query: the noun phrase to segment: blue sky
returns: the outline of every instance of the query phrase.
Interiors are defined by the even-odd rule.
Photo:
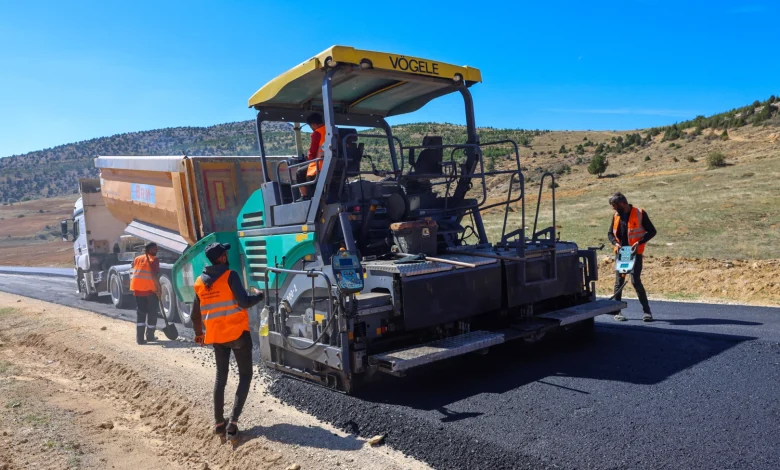
[[[481,68],[484,82],[474,87],[478,126],[560,129],[631,129],[671,123],[701,114],[721,112],[780,92],[780,37],[777,33],[780,8],[775,0],[750,2],[625,0],[621,1],[471,2],[450,1],[337,2],[338,8],[328,8],[328,2],[245,1],[55,2],[0,0],[0,157],[118,133],[178,126],[202,126],[254,118],[246,103],[249,96],[271,78],[333,44],[400,53]],[[460,103],[453,96],[428,105],[419,112],[396,121],[463,121]]]

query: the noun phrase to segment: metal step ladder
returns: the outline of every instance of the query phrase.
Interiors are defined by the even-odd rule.
[[[628,306],[625,302],[605,299],[584,304],[537,315],[536,318],[542,318],[559,321],[559,326],[564,326],[586,320],[604,314],[615,313]]]
[[[483,331],[475,331],[440,340],[433,341],[425,344],[381,354],[377,354],[369,357],[369,364],[377,366],[380,371],[394,375],[400,375],[412,368],[477,351],[503,343],[505,339],[503,333]]]
[[[541,336],[545,331],[580,322],[599,315],[615,313],[628,306],[625,302],[604,299],[541,314],[503,330],[494,332],[486,331],[476,331],[404,349],[369,356],[369,365],[376,367],[380,371],[393,375],[403,375],[407,370],[427,364],[481,350],[515,339],[530,339]]]

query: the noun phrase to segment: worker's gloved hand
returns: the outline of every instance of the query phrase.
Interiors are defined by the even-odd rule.
[[[204,344],[205,339],[204,335],[197,335],[196,337],[195,335],[194,341],[195,343],[200,345],[201,346],[205,345]]]

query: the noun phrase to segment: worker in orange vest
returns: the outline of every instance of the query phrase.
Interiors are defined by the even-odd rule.
[[[138,345],[157,340],[155,334],[159,304],[158,296],[159,288],[159,275],[160,271],[159,260],[157,259],[158,247],[156,243],[150,242],[144,246],[144,253],[133,260],[130,288],[135,298],[137,314],[136,323],[136,341]]]
[[[298,184],[315,180],[317,175],[322,168],[324,155],[324,150],[326,130],[322,116],[318,113],[312,113],[307,117],[306,122],[312,130],[310,146],[307,156],[307,160],[312,160],[321,159],[318,161],[312,162],[308,165],[299,169],[296,174],[296,179]],[[310,198],[314,190],[312,185],[299,187],[302,196],[299,201],[305,200]]]
[[[195,296],[191,317],[196,336],[195,342],[202,345],[213,345],[216,363],[216,377],[214,389],[214,398],[215,434],[222,435],[226,433],[228,440],[235,441],[238,437],[238,421],[248,394],[252,378],[252,342],[250,331],[248,309],[262,301],[264,294],[249,295],[244,288],[237,272],[230,270],[227,253],[230,248],[230,244],[211,243],[205,249],[205,253],[212,265],[206,266],[194,285]],[[229,425],[224,416],[224,392],[227,380],[231,350],[233,353],[239,370],[239,380]]]
[[[631,276],[631,280],[643,309],[643,319],[646,323],[654,320],[650,309],[646,291],[641,280],[641,276],[645,246],[657,233],[655,228],[645,210],[629,204],[626,197],[621,192],[616,192],[610,197],[609,201],[615,212],[612,219],[608,233],[608,237],[616,252],[623,246],[631,246],[636,253],[633,275]],[[622,294],[621,288],[626,281],[621,274],[617,273],[614,290],[616,300],[621,300]],[[627,321],[621,311],[614,318],[618,321]]]

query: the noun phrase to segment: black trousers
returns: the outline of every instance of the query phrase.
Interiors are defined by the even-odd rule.
[[[234,402],[231,420],[238,421],[250,389],[253,374],[252,367],[252,339],[249,331],[245,331],[237,340],[227,343],[213,345],[216,363],[216,376],[214,388],[214,414],[216,423],[222,422],[224,418],[224,393],[228,376],[231,350],[237,362],[239,374],[239,381]]]
[[[296,175],[296,184],[302,184],[316,179],[316,176],[307,176],[308,167],[302,167],[297,170]],[[314,190],[312,185],[307,186],[302,186],[298,188],[300,190],[302,198],[310,198]]]
[[[147,296],[135,296],[137,315],[137,331],[139,336],[143,335],[144,329],[148,333],[146,334],[153,333],[156,328],[159,306],[159,301],[157,295],[151,295]]]
[[[646,291],[641,280],[641,275],[643,264],[643,255],[636,255],[633,277],[627,274],[626,276],[630,278],[633,286],[637,294],[637,296],[642,306],[644,313],[651,313]],[[626,280],[618,273],[616,273],[616,277],[614,289],[614,292],[617,292]],[[614,297],[618,301],[622,299],[622,290]]]

